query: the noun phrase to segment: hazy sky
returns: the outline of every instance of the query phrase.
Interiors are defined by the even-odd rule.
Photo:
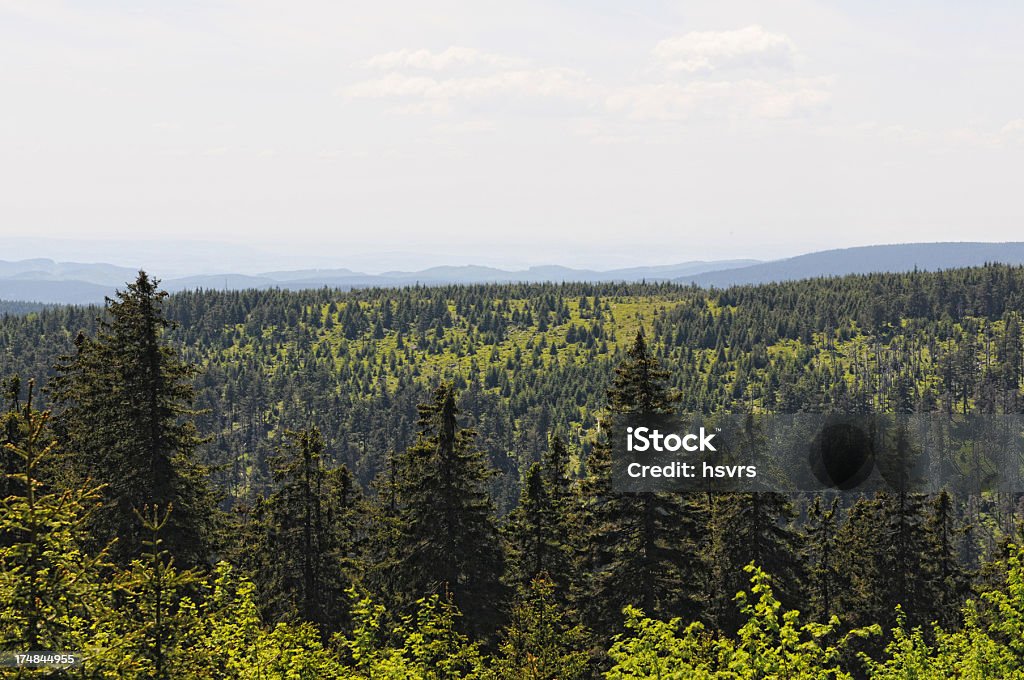
[[[266,252],[303,253],[366,269],[445,263],[610,265],[786,255],[827,247],[903,241],[1024,239],[1022,168],[1024,161],[1024,6],[1019,2],[853,1],[517,2],[318,2],[258,0],[153,2],[0,0],[0,237],[128,239],[206,239],[253,244]]]

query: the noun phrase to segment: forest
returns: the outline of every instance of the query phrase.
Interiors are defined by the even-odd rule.
[[[191,291],[169,295],[144,271],[102,307],[5,305],[0,315],[0,655],[39,650],[78,653],[84,661],[72,669],[0,667],[4,677],[179,678],[1024,678],[1024,493],[934,494],[617,493],[612,489],[610,431],[617,416],[634,412],[1018,414],[1022,412],[1024,268],[990,265],[949,271],[861,275],[717,289],[671,284],[507,284],[340,290]]]

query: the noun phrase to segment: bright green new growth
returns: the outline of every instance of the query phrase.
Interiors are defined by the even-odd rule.
[[[6,650],[18,644],[26,650],[82,650],[91,642],[94,613],[106,595],[103,574],[106,568],[106,551],[88,555],[81,548],[87,538],[86,521],[99,495],[98,489],[88,487],[64,491],[48,490],[40,479],[40,470],[53,453],[56,443],[47,434],[48,414],[33,412],[26,406],[26,413],[19,417],[24,426],[25,437],[20,443],[8,442],[3,448],[16,459],[19,471],[6,474],[6,482],[21,491],[0,500],[0,649]]]
[[[693,623],[680,630],[682,623],[678,618],[665,622],[647,618],[635,607],[626,607],[627,627],[632,634],[619,636],[608,654],[616,664],[605,676],[613,680],[660,678],[789,678],[796,680],[812,680],[820,678],[850,678],[840,667],[839,660],[848,640],[878,632],[870,629],[853,630],[837,643],[829,644],[839,627],[839,621],[834,618],[826,624],[811,623],[799,625],[799,611],[785,611],[774,595],[769,575],[751,564],[744,569],[750,576],[750,592],[739,592],[736,598],[739,610],[747,619],[734,638],[708,633],[701,623]]]

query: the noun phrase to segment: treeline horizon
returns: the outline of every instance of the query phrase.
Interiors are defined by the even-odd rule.
[[[1010,612],[1024,612],[1019,543],[1024,518],[1020,495],[881,494],[856,498],[767,494],[618,494],[611,490],[608,432],[613,415],[634,412],[1021,412],[1023,268],[991,266],[945,272],[867,275],[711,291],[668,285],[521,284],[351,291],[164,293],[143,273],[103,309],[54,308],[0,319],[0,374],[7,375],[3,421],[5,518],[0,521],[0,588],[8,604],[0,622],[3,648],[48,640],[85,645],[95,656],[90,677],[211,677],[195,656],[219,635],[239,634],[236,658],[219,660],[224,677],[276,676],[290,663],[316,677],[678,677],[894,677],[914,663],[925,673],[998,671],[1006,678],[1024,668]]]

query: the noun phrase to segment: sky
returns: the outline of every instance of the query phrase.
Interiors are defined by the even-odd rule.
[[[535,2],[220,0],[205,2],[0,0],[0,258],[74,254],[113,261],[146,245],[149,260],[201,250],[222,270],[243,270],[250,256],[374,271],[445,264],[619,266],[744,257],[767,259],[834,247],[910,241],[1020,240],[1024,230],[1021,172],[1024,161],[1024,42],[1018,38],[1024,10],[1021,2],[731,0]]]

